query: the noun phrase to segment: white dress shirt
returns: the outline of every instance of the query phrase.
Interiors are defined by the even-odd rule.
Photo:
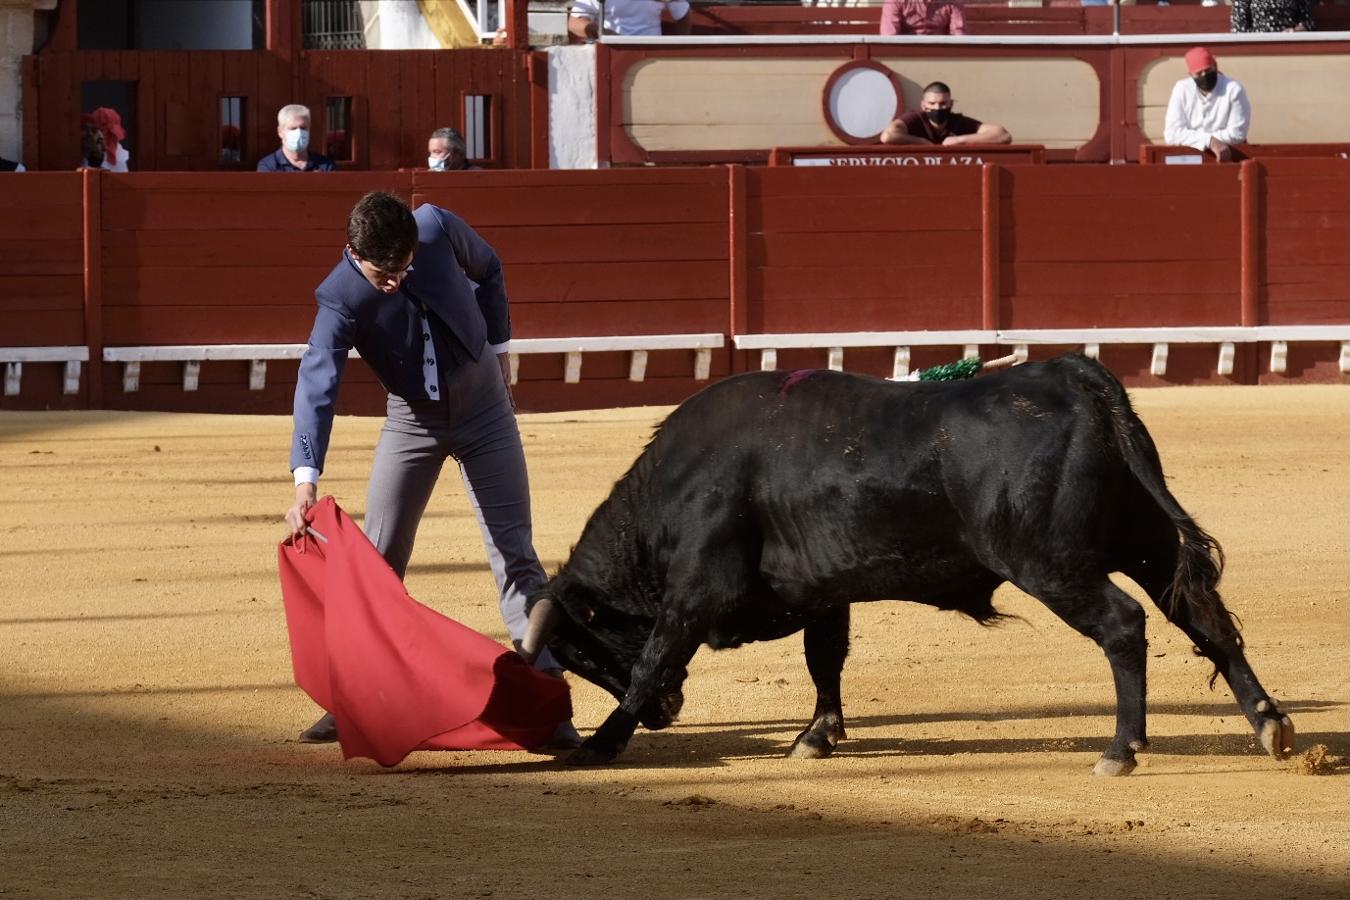
[[[668,7],[671,18],[678,21],[688,14],[690,8],[687,0],[604,0],[604,31],[623,36],[661,36],[661,12]],[[572,16],[596,21],[599,17],[599,0],[575,0],[572,6]]]
[[[112,172],[125,173],[130,171],[128,166],[130,155],[129,151],[119,143],[115,156],[116,160],[110,159],[105,155],[101,168]]]
[[[1245,143],[1250,121],[1250,104],[1243,87],[1237,82],[1220,72],[1214,89],[1207,94],[1202,93],[1190,77],[1177,81],[1172,91],[1165,118],[1164,139],[1167,145],[1190,147],[1201,150],[1208,149],[1211,137],[1229,145]]]

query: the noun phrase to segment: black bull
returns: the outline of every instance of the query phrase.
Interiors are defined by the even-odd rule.
[[[1244,656],[1238,627],[1216,592],[1223,561],[1220,546],[1181,507],[1166,487],[1156,448],[1119,382],[1100,365],[1081,356],[1067,356],[965,381],[898,383],[828,371],[762,372],[726,379],[686,401],[667,418],[639,458],[593,514],[567,562],[534,599],[527,655],[543,640],[567,668],[616,695],[620,705],[569,760],[578,763],[607,762],[622,752],[639,722],[654,730],[667,726],[679,710],[687,665],[700,644],[723,648],[804,632],[806,662],[818,694],[813,719],[793,743],[788,755],[826,757],[845,734],[839,680],[848,649],[849,603],[884,599],[908,600],[967,614],[983,624],[999,619],[990,595],[1002,582],[1012,582],[1100,646],[1110,662],[1117,698],[1116,732],[1094,771],[1126,775],[1147,743],[1145,717],[1146,639],[1143,607],[1107,578],[1118,571],[1135,581],[1224,677],[1265,749],[1280,759],[1293,751],[1294,728],[1260,684]]]

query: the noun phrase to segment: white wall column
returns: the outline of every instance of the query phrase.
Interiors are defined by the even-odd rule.
[[[22,144],[22,87],[21,82],[23,57],[32,54],[35,30],[35,11],[54,9],[58,0],[0,0],[0,156],[23,163]]]
[[[598,169],[598,155],[596,125],[596,50],[593,44],[548,47],[549,74],[549,168],[554,169]]]

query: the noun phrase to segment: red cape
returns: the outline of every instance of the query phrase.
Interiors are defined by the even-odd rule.
[[[572,717],[567,683],[535,671],[511,650],[417,602],[359,528],[328,496],[312,508],[312,529],[328,540],[283,541],[277,553],[296,683],[320,706],[335,716],[344,758],[365,756],[389,767],[416,749],[529,749],[548,743],[559,723]]]

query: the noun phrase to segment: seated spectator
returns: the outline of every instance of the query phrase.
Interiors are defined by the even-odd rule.
[[[279,110],[277,118],[278,123],[277,132],[282,144],[278,150],[262,158],[257,165],[257,172],[270,172],[336,171],[336,164],[330,159],[320,154],[309,152],[311,115],[308,107],[298,104],[290,104]]]
[[[1312,0],[1232,0],[1230,19],[1230,29],[1232,33],[1313,31],[1315,27],[1311,12]]]
[[[80,150],[81,162],[78,169],[92,168],[97,169],[102,168],[107,155],[104,136],[102,132],[93,122],[91,117],[87,114],[81,117],[81,139]]]
[[[964,16],[964,0],[885,0],[881,16],[880,35],[964,35],[968,33]]]
[[[0,173],[13,172],[24,172],[26,170],[22,163],[12,161],[0,156]]]
[[[679,34],[688,34],[690,30],[690,6],[687,0],[604,0],[604,33],[625,36],[660,36],[662,32],[662,12],[667,10],[673,22],[672,32]],[[568,28],[573,37],[584,40],[595,40],[598,36],[597,23],[600,16],[600,3],[595,0],[574,0],[568,22]]]
[[[890,123],[881,136],[881,142],[889,144],[926,144],[948,146],[968,144],[1010,144],[1013,138],[1004,127],[993,123],[986,123],[953,111],[954,104],[949,86],[942,82],[932,82],[924,88],[920,109],[908,111]]]
[[[428,168],[433,171],[475,170],[480,167],[468,164],[465,139],[457,130],[447,127],[435,129],[428,141]]]
[[[1244,90],[1238,82],[1219,72],[1216,60],[1205,47],[1194,47],[1184,57],[1190,77],[1182,79],[1175,84],[1169,100],[1164,127],[1164,139],[1167,144],[1211,151],[1222,161],[1232,160],[1232,145],[1246,141],[1250,118],[1250,105]]]
[[[126,132],[121,123],[120,115],[116,110],[101,106],[83,118],[82,122],[89,122],[101,132],[105,149],[104,159],[100,167],[108,171],[124,173],[129,171],[130,152],[121,143],[126,137]]]

